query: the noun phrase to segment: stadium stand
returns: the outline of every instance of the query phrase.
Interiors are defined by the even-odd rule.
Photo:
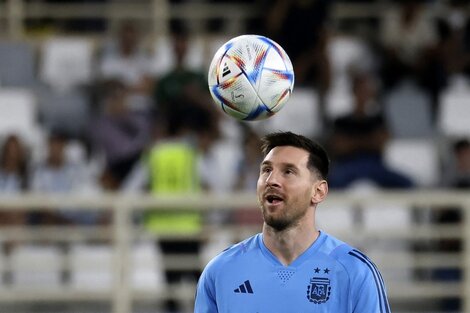
[[[89,121],[103,113],[101,77],[97,65],[122,22],[132,22],[142,30],[142,46],[151,58],[144,70],[156,83],[174,65],[170,31],[174,19],[188,22],[191,38],[186,62],[187,68],[205,69],[217,48],[233,36],[248,32],[248,21],[264,21],[262,7],[270,1],[197,1],[151,0],[42,1],[0,0],[0,143],[13,133],[23,138],[32,157],[28,169],[46,155],[46,138],[49,133],[58,129],[67,134],[73,145],[66,152],[67,158],[90,169],[88,193],[73,192],[64,195],[32,194],[29,184],[23,194],[0,193],[0,212],[18,210],[28,217],[25,225],[0,225],[0,312],[121,313],[165,313],[164,303],[170,300],[179,304],[180,313],[191,313],[195,281],[167,282],[164,271],[200,271],[209,259],[227,246],[259,230],[259,225],[229,218],[231,213],[258,207],[252,190],[235,190],[237,172],[242,161],[243,136],[239,122],[220,118],[220,133],[209,146],[196,146],[201,157],[199,167],[205,188],[199,196],[187,195],[179,197],[149,196],[147,187],[125,192],[113,178],[99,149],[90,145]],[[326,19],[328,27],[328,59],[331,63],[331,84],[325,95],[319,97],[319,90],[312,86],[294,87],[294,94],[282,113],[267,121],[248,124],[257,134],[278,129],[298,131],[327,143],[332,120],[352,111],[351,74],[372,73],[378,94],[374,99],[384,114],[390,133],[383,155],[386,165],[411,177],[416,185],[405,191],[383,190],[368,182],[360,181],[345,189],[332,191],[328,201],[317,210],[317,226],[361,248],[373,258],[385,276],[393,312],[470,313],[470,238],[468,189],[457,191],[447,184],[449,168],[455,177],[470,177],[470,173],[460,169],[451,151],[453,143],[470,138],[470,100],[468,44],[455,45],[456,35],[467,39],[470,6],[464,1],[430,1],[421,3],[426,23],[413,29],[404,39],[399,36],[382,37],[382,25],[397,30],[389,16],[390,0],[371,1],[335,1]],[[147,210],[188,209],[188,203],[204,217],[201,231],[186,238],[182,235],[160,235],[144,230],[143,221]],[[50,222],[37,223],[38,211],[48,216],[69,210],[80,213],[101,212],[105,218],[90,225],[76,225]],[[160,252],[158,242],[175,239],[200,240],[202,247],[199,253],[172,254]],[[433,35],[425,40],[426,51],[407,46],[411,35],[421,32]],[[443,223],[435,218],[448,211],[457,212],[455,223]],[[452,30],[445,34],[435,30],[437,18],[445,21]],[[158,115],[158,103],[152,102],[144,117]],[[460,248],[449,250],[439,248],[445,242],[461,242]],[[136,129],[117,120],[122,129],[132,135]],[[154,122],[151,135],[158,140],[160,125]],[[388,53],[398,47],[400,59]],[[446,37],[445,45],[441,46],[436,36]],[[134,92],[143,92],[138,86],[128,87]],[[462,276],[447,276],[457,270]],[[138,156],[145,161],[146,149]]]

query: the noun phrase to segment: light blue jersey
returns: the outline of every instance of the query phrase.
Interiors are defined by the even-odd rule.
[[[209,263],[202,274],[198,284],[194,313],[308,313],[318,312],[341,313],[389,313],[390,311],[383,280],[377,268],[363,253],[321,231],[318,239],[289,266],[282,265],[263,243],[262,234],[258,234],[225,250]]]

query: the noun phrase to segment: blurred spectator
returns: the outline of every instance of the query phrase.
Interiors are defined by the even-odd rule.
[[[243,144],[242,142],[243,149],[242,158],[238,165],[238,179],[235,186],[235,189],[241,191],[255,191],[257,184],[259,168],[262,160],[262,155],[260,149],[260,137],[253,129],[248,126],[243,126]]]
[[[388,168],[383,160],[383,149],[388,139],[388,130],[381,109],[377,103],[377,87],[372,76],[367,73],[356,73],[353,79],[354,112],[338,118],[334,121],[333,134],[331,140],[331,149],[333,160],[329,177],[329,185],[333,188],[346,188],[355,183],[368,182],[384,188],[407,188],[413,185],[409,178]]]
[[[118,81],[107,81],[103,87],[103,101],[100,103],[102,110],[96,118],[91,123],[89,136],[95,150],[104,154],[106,165],[110,172],[119,183],[123,181],[136,162],[141,156],[142,151],[149,143],[151,138],[150,133],[150,123],[147,117],[137,112],[131,111],[128,104],[128,91],[122,83]]]
[[[174,132],[165,132],[161,138],[160,135],[147,152],[145,159],[148,172],[148,180],[150,192],[156,195],[179,195],[200,193],[202,187],[197,167],[197,149],[194,142],[191,137],[181,128],[174,125]],[[148,229],[154,232],[176,232],[191,233],[198,232],[201,227],[201,220],[198,212],[186,212],[182,211],[180,212],[150,212],[147,217],[145,222]]]
[[[110,169],[107,167],[105,167],[99,176],[98,180],[100,192],[114,192],[118,191],[120,186],[119,182],[114,176]]]
[[[53,132],[48,136],[47,147],[47,154],[45,158],[33,166],[32,170],[30,187],[33,192],[50,194],[86,193],[94,189],[95,185],[89,171],[83,164],[79,163],[73,162],[67,158],[65,151],[68,142],[68,138],[59,132]],[[65,210],[61,210],[58,214],[49,214],[47,213],[35,215],[32,222],[37,223],[66,224],[92,224],[97,223],[102,216],[93,212],[89,212]]]
[[[20,138],[17,135],[11,134],[5,138],[1,148],[0,163],[0,194],[18,194],[25,191],[27,187],[28,179],[27,171],[28,169],[28,160],[26,150]],[[20,225],[26,223],[26,214],[22,212],[15,212],[12,208],[12,211],[4,211],[0,212],[0,225]]]
[[[294,67],[296,84],[301,86],[316,87],[320,94],[324,94],[329,87],[330,83],[330,61],[327,52],[329,14],[332,1],[326,0],[276,0],[274,3],[270,1],[266,1],[266,35],[274,40],[282,46],[290,57]]]
[[[198,152],[197,143],[184,124],[173,123],[169,126],[170,121],[158,120],[153,126],[153,141],[122,185],[121,190],[128,193],[134,193],[140,191],[149,191],[152,195],[174,196],[199,194],[203,188],[198,170]],[[147,210],[142,218],[145,229],[151,233],[180,235],[169,239],[160,238],[158,242],[163,253],[199,253],[201,242],[197,237],[191,238],[196,235],[202,230],[203,222],[201,213],[191,210],[177,210],[165,209],[156,211]],[[169,270],[166,274],[169,283],[179,282],[188,278],[196,281],[200,273],[189,270],[177,271]],[[169,306],[174,309],[174,304]]]
[[[441,18],[438,19],[438,27],[440,38],[440,43],[439,47],[444,64],[445,70],[448,75],[465,73],[468,77],[470,74],[470,20],[466,12],[466,5],[468,5],[468,1],[460,0],[450,0],[447,9]]]
[[[435,49],[437,41],[437,35],[435,25],[428,11],[428,7],[420,0],[400,0],[397,6],[387,10],[382,23],[382,27],[380,37],[384,48],[382,66],[382,78],[386,87],[392,87],[403,79],[411,77],[422,83],[428,73],[428,66]]]
[[[470,188],[470,141],[467,139],[459,139],[454,142],[453,149],[452,165],[446,168],[444,172],[447,187],[458,189],[466,189]],[[432,217],[432,222],[438,225],[461,225],[463,220],[462,211],[464,209],[457,207],[446,207],[435,211]],[[456,267],[440,267],[432,271],[432,278],[437,281],[442,281],[446,282],[453,281],[461,281],[463,276],[461,269]],[[444,238],[437,240],[436,250],[440,253],[462,253],[463,245],[461,238]],[[440,301],[440,309],[444,312],[455,312],[461,310],[461,299],[457,298],[447,298]]]
[[[25,148],[20,138],[17,135],[11,134],[5,137],[1,150],[0,169],[0,191],[4,193],[13,193],[20,192],[26,189],[27,185],[27,170],[28,160]]]
[[[162,120],[156,123],[154,129],[154,141],[139,164],[131,174],[132,182],[126,181],[126,187],[131,191],[148,186],[151,194],[164,196],[173,195],[181,196],[200,193],[202,187],[199,176],[197,164],[198,156],[195,144],[183,125],[173,123],[170,127],[163,125],[169,121]],[[157,243],[161,251],[166,254],[199,254],[202,242],[197,236],[202,229],[203,222],[201,213],[196,211],[180,209],[176,210],[164,209],[156,211],[149,210],[145,212],[143,219],[144,226],[147,231],[160,235],[171,234],[175,236],[159,238]],[[200,274],[198,270],[170,270],[165,272],[167,283],[181,283],[188,280],[196,282]],[[170,300],[165,305],[166,312],[179,312],[178,303]]]
[[[175,124],[182,125],[192,132],[196,135],[205,131],[217,132],[218,118],[219,111],[214,109],[213,103],[208,92],[206,74],[189,68],[185,64],[185,59],[187,56],[189,40],[189,35],[183,26],[176,25],[172,35],[172,42],[175,61],[175,67],[160,78],[155,88],[155,96],[158,114],[160,114],[162,119],[169,121],[169,125]]]
[[[244,127],[243,144],[243,149],[242,158],[238,165],[238,179],[235,186],[235,191],[246,192],[255,192],[262,160],[262,156],[260,148],[261,144],[261,140],[258,134],[248,127]],[[243,208],[233,211],[233,222],[244,225],[258,225],[262,220],[262,216],[258,207],[252,208]]]
[[[197,139],[198,163],[198,171],[200,175],[201,186],[204,191],[209,192],[223,192],[228,190],[226,182],[225,184],[220,180],[221,176],[224,176],[223,170],[220,165],[220,157],[217,153],[218,144],[223,144],[219,135],[209,130],[199,132]],[[226,169],[232,167],[229,164],[224,164]]]
[[[151,71],[151,56],[143,47],[140,40],[140,35],[136,25],[134,23],[127,21],[120,26],[117,37],[112,42],[105,46],[100,57],[99,72],[99,77],[103,80],[120,80],[128,90],[130,99],[129,104],[132,109],[146,111],[150,109],[152,105],[151,93],[153,84],[153,75]]]
[[[466,6],[469,1],[461,0],[450,0],[448,4],[447,8],[443,10],[443,14],[437,19],[437,26],[439,37],[436,56],[428,74],[426,80],[429,91],[435,100],[440,93],[450,82],[450,77],[463,74],[470,78],[470,20],[466,12]],[[438,112],[437,102],[433,112]]]
[[[449,187],[454,188],[470,188],[470,141],[467,139],[460,139],[455,142],[453,146],[453,150],[455,162],[454,167],[445,172],[448,175]]]

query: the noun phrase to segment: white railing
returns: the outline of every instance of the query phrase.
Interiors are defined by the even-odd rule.
[[[352,193],[331,193],[326,201],[317,210],[328,210],[335,207],[346,207],[355,212],[352,227],[333,230],[333,234],[367,251],[374,245],[379,247],[378,267],[388,271],[411,272],[416,269],[427,270],[439,267],[453,267],[461,269],[464,273],[460,281],[443,282],[435,281],[419,281],[412,278],[387,282],[388,292],[392,303],[412,300],[424,303],[443,297],[457,297],[463,300],[462,312],[470,313],[470,236],[470,192],[463,192],[431,190],[408,192],[380,192],[364,195]],[[161,290],[133,290],[130,281],[130,256],[132,243],[135,238],[159,239],[142,231],[142,227],[132,221],[131,216],[149,209],[176,210],[183,208],[187,209],[189,202],[193,209],[207,213],[220,210],[231,210],[250,207],[257,208],[255,197],[252,193],[220,195],[189,195],[181,197],[158,197],[147,195],[106,194],[97,196],[24,194],[19,196],[0,196],[0,211],[63,210],[65,205],[71,208],[80,208],[85,211],[107,210],[114,216],[109,226],[77,227],[52,226],[44,227],[9,226],[0,229],[0,243],[12,240],[23,242],[47,241],[60,242],[77,242],[89,240],[108,240],[113,247],[113,286],[110,290],[92,291],[71,289],[66,286],[52,290],[44,289],[34,289],[26,290],[9,287],[0,288],[0,303],[9,303],[73,301],[111,301],[113,313],[131,313],[134,300],[157,300],[172,298],[186,303],[189,312],[194,294],[194,284],[178,285],[167,285]],[[425,219],[413,223],[410,227],[395,229],[391,227],[368,229],[365,224],[364,208],[380,209],[389,205],[398,206],[412,210],[420,210],[422,216],[451,207],[460,208],[463,221],[454,225],[439,225],[431,223]],[[405,250],[389,252],[387,246],[380,245],[394,239],[406,243],[416,240],[427,242],[445,238],[463,240],[462,252],[424,252]],[[217,232],[231,233],[234,242],[260,230],[259,226],[246,227],[238,225],[208,225],[200,235],[201,240],[217,236]],[[186,268],[202,269],[205,264],[200,255],[187,255],[179,258],[166,254],[164,265],[173,269]],[[329,220],[332,225],[341,221]]]

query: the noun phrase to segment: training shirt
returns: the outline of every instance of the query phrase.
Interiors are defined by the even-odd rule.
[[[285,266],[264,246],[262,234],[258,234],[230,247],[213,259],[205,268],[198,283],[194,313],[308,313],[318,312],[341,313],[389,313],[390,311],[383,280],[376,266],[361,252],[324,232],[320,232],[318,239],[289,266]]]

